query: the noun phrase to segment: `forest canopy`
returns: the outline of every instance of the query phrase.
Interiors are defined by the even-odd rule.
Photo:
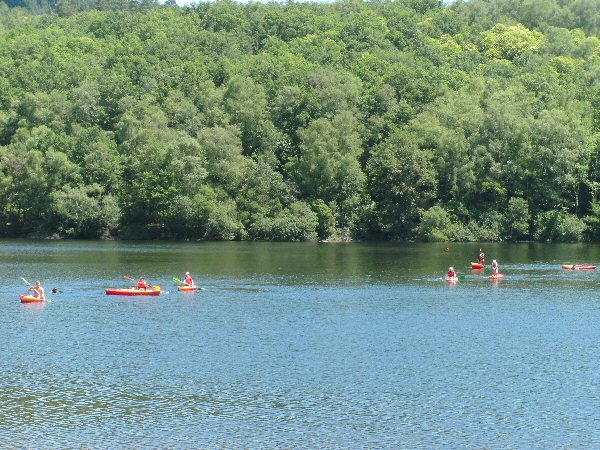
[[[222,240],[272,240],[293,241],[339,239],[454,241],[600,241],[600,0],[476,0],[447,4],[434,0],[365,1],[347,0],[331,3],[238,3],[227,0],[178,7],[175,2],[112,0],[6,0],[0,3],[0,236]]]

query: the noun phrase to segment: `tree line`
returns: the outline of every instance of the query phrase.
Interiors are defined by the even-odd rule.
[[[355,239],[449,241],[575,241],[600,239],[600,1],[510,0],[456,2],[448,6],[435,0],[362,1],[348,0],[331,3],[237,3],[227,0],[179,7],[173,2],[110,0],[6,0],[0,3],[0,236],[55,236],[77,238],[159,238],[219,240],[278,240]]]

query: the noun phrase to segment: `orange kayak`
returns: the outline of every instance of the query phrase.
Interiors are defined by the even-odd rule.
[[[196,291],[198,288],[199,287],[194,285],[192,286],[186,285],[184,286],[178,286],[178,290],[181,291]]]
[[[491,280],[500,280],[504,278],[504,275],[502,274],[493,274],[488,278]]]
[[[20,299],[21,303],[42,303],[45,301],[44,299],[32,296],[24,295],[20,295]]]
[[[114,289],[105,289],[106,295],[113,295],[134,296],[157,296],[161,294],[161,290],[142,290],[134,288],[118,288]]]
[[[564,269],[577,270],[595,270],[596,268],[596,266],[592,265],[562,265],[563,270]]]
[[[472,270],[477,270],[484,269],[485,267],[485,265],[480,263],[470,262]]]

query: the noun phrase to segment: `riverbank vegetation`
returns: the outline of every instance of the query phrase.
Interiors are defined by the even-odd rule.
[[[600,240],[600,6],[598,0],[482,1],[458,2],[448,6],[433,0],[363,1],[349,0],[335,3],[239,4],[227,0],[184,7],[118,0],[8,0],[0,4],[0,236],[31,236],[153,238],[224,240],[309,240],[322,239],[567,241]]]

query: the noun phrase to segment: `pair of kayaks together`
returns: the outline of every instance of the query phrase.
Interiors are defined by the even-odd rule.
[[[575,270],[595,270],[597,266],[593,265],[579,265],[575,264],[577,265],[562,265],[563,270],[564,269]]]
[[[563,270],[564,269],[577,270],[595,270],[597,266],[593,265],[588,265],[577,264],[573,265],[562,265]],[[479,263],[471,262],[471,267],[473,270],[477,270],[484,269],[485,265]]]
[[[577,264],[573,265],[562,265],[563,270],[564,269],[577,270],[595,270],[597,266],[593,265],[586,265]],[[485,268],[485,265],[479,263],[471,262],[471,268],[474,270],[480,270]]]
[[[563,270],[564,269],[575,270],[595,270],[597,266],[593,265],[586,265],[577,264],[573,265],[562,265]],[[470,262],[472,270],[480,270],[485,268],[485,265],[480,263]]]

